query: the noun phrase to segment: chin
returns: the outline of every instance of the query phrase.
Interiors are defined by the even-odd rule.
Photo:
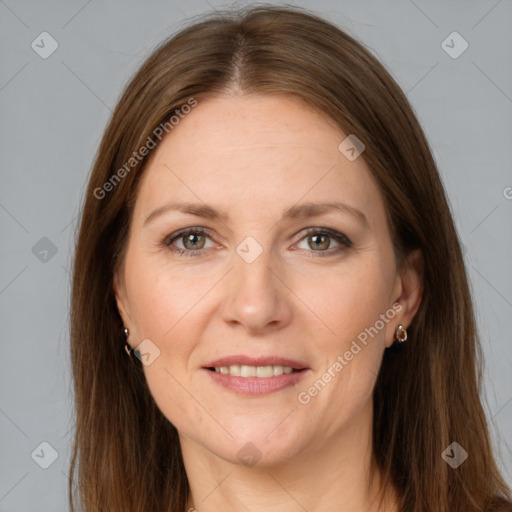
[[[277,433],[276,423],[272,422],[272,426],[267,422],[254,422],[250,428],[245,428],[243,434],[232,425],[228,430],[237,438],[231,439],[227,434],[221,439],[217,438],[208,440],[207,448],[213,453],[230,463],[250,467],[267,468],[280,465],[288,462],[298,454],[303,446],[307,444],[303,436],[298,436],[294,429],[280,429]]]

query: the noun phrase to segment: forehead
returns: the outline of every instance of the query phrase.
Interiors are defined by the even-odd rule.
[[[384,211],[381,195],[362,157],[351,162],[337,147],[347,137],[330,118],[301,101],[287,96],[238,95],[213,97],[199,101],[197,106],[179,122],[154,151],[144,173],[136,204],[136,215],[173,200],[203,201],[236,210],[241,216],[265,211],[279,211],[300,201],[343,201],[365,211],[368,218],[375,221]]]

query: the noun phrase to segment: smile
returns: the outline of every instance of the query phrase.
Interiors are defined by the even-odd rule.
[[[226,375],[230,375],[236,377],[240,377],[247,378],[252,377],[263,378],[267,378],[284,374],[300,371],[288,366],[275,365],[269,366],[259,366],[237,365],[226,366],[214,367],[213,371]]]
[[[269,394],[289,387],[293,387],[311,371],[304,363],[281,357],[252,357],[244,355],[233,355],[207,363],[203,368],[214,383],[236,394],[258,396]]]

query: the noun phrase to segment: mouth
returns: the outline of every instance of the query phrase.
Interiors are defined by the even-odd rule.
[[[231,365],[227,366],[209,367],[207,369],[214,372],[235,377],[249,378],[253,377],[260,378],[267,378],[286,374],[297,373],[305,370],[305,368],[297,369],[288,366],[276,365],[256,366],[242,365]]]
[[[310,369],[307,365],[298,361],[277,357],[252,358],[247,356],[231,356],[208,363],[204,368],[215,383],[238,394],[249,395],[261,395],[271,393],[297,384]]]

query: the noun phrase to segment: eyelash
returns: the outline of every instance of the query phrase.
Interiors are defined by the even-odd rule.
[[[308,228],[305,234],[297,243],[309,237],[317,235],[330,237],[340,244],[337,248],[324,251],[317,251],[311,250],[306,252],[318,253],[318,257],[327,257],[336,255],[352,246],[352,241],[342,233],[326,228]],[[210,232],[200,227],[193,227],[181,230],[169,236],[163,241],[163,245],[174,253],[188,257],[196,257],[204,255],[204,249],[191,249],[171,248],[173,242],[190,234],[202,235],[211,238]]]

